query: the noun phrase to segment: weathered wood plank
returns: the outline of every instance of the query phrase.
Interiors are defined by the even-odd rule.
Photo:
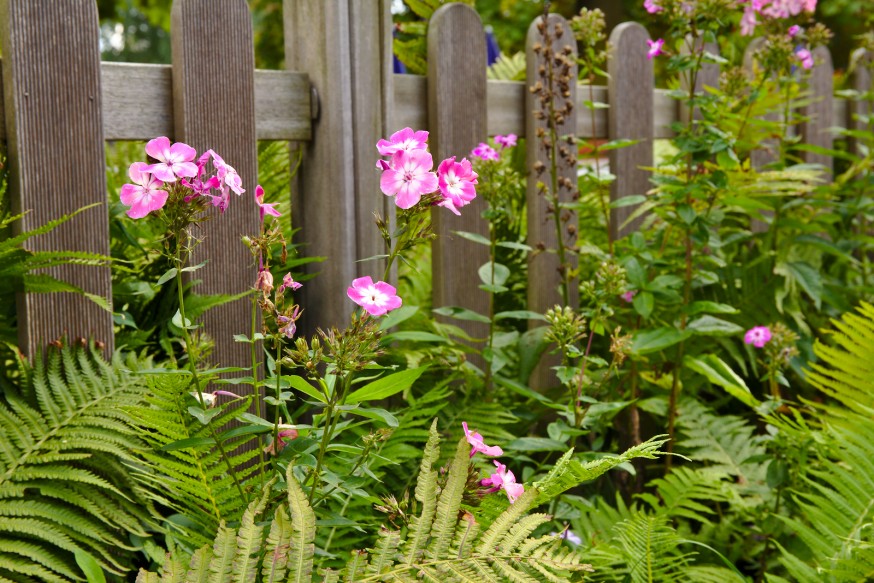
[[[609,76],[608,94],[612,97],[608,111],[608,131],[610,140],[623,139],[641,140],[636,145],[609,151],[610,166],[616,178],[611,185],[610,194],[611,202],[630,195],[646,193],[650,188],[650,172],[643,169],[653,165],[654,105],[653,101],[654,91],[653,63],[646,55],[646,41],[651,39],[645,28],[638,23],[624,23],[614,28],[609,38],[609,48],[607,65]],[[641,216],[625,226],[626,221],[637,207],[625,206],[611,210],[610,225],[610,237],[615,240],[638,228],[642,221]]]
[[[545,22],[542,16],[535,19],[528,28],[526,43],[526,86],[541,87],[540,91],[526,91],[526,148],[528,175],[526,195],[527,205],[528,245],[537,250],[529,256],[527,296],[528,310],[542,313],[556,305],[576,305],[578,301],[578,281],[571,282],[566,290],[567,300],[560,290],[565,280],[564,272],[577,268],[576,256],[569,252],[576,243],[576,213],[558,209],[551,198],[561,203],[572,202],[577,192],[577,149],[575,137],[580,109],[577,105],[579,94],[577,82],[576,41],[566,20],[558,14],[550,14]],[[529,382],[535,388],[542,389],[556,381],[550,367],[559,364],[558,358],[546,358],[534,371]],[[565,114],[554,126],[555,134],[551,135],[550,110]],[[560,241],[566,250],[563,262],[558,253]],[[566,96],[563,90],[563,77],[569,80]],[[551,89],[548,77],[550,68],[553,72],[553,83]],[[553,166],[557,169],[554,182],[549,170]],[[533,169],[538,167],[545,169],[539,173]],[[574,109],[566,111],[569,103]]]
[[[234,195],[228,211],[201,225],[203,240],[195,249],[193,261],[210,261],[196,275],[202,281],[196,292],[203,294],[237,294],[253,287],[257,273],[250,251],[239,242],[242,235],[255,235],[259,229],[258,213],[253,196],[258,176],[254,86],[254,50],[251,18],[245,0],[175,0],[171,14],[172,26],[174,138],[193,146],[199,153],[211,148],[238,171],[247,193],[239,197]],[[216,341],[211,359],[217,366],[251,366],[247,345],[233,341],[233,335],[250,330],[251,310],[249,299],[245,298],[212,309],[204,314],[204,330]]]
[[[367,258],[386,253],[385,244],[375,224],[374,212],[386,219],[389,225],[394,225],[395,207],[393,199],[382,194],[379,183],[380,175],[375,166],[378,155],[375,145],[379,139],[388,137],[388,121],[392,107],[393,89],[392,58],[392,30],[390,0],[373,0],[369,2],[349,2],[349,21],[355,24],[350,27],[350,52],[354,65],[351,70],[352,125],[351,136],[353,143],[354,195],[357,227],[356,258]],[[382,278],[385,268],[384,259],[357,263],[357,277],[370,275],[376,281]]]
[[[860,48],[853,52],[851,61],[854,65],[851,82],[852,89],[858,92],[860,96],[869,95],[873,88],[872,81],[872,74],[871,67],[874,57],[868,51]],[[872,114],[871,99],[849,99],[846,103],[847,112],[845,117],[835,117],[839,125],[846,119],[844,123],[847,128],[859,131],[871,130],[872,125],[858,118]],[[850,150],[858,155],[863,155],[862,144],[855,138],[849,138],[849,144]],[[835,100],[836,104],[845,102],[843,100]]]
[[[143,140],[162,135],[173,137],[173,98],[172,67],[168,65],[150,65],[103,62],[102,69],[104,116],[104,132],[106,140]],[[256,133],[259,140],[311,140],[311,113],[309,80],[305,74],[288,71],[255,70],[255,101]]]
[[[829,149],[833,148],[833,136],[830,129],[834,124],[833,115],[834,111],[833,98],[833,79],[834,71],[830,53],[826,47],[819,47],[812,52],[816,63],[810,71],[808,79],[809,91],[809,103],[800,109],[800,114],[807,118],[799,124],[799,130],[803,143]],[[833,167],[833,159],[828,155],[809,152],[802,152],[802,159],[808,163],[823,165],[828,170],[826,180],[830,179],[830,175]]]
[[[719,84],[720,68],[717,63],[702,60],[699,71],[695,72],[691,69],[681,74],[681,82],[684,92],[688,92],[694,82],[694,93],[699,94],[703,93],[706,87],[718,88]],[[719,56],[719,47],[717,42],[704,43],[702,37],[694,38],[688,35],[681,49],[684,54],[693,54],[697,57],[703,52]],[[689,107],[686,99],[676,100],[677,106],[677,119],[685,124],[689,121]],[[696,108],[694,112],[694,119],[700,119],[701,113]]]
[[[447,4],[438,9],[431,18],[428,31],[428,109],[430,149],[436,164],[453,155],[460,159],[487,138],[486,51],[484,30],[478,14],[468,6],[460,4]],[[480,215],[487,205],[482,197],[478,197],[457,216],[440,207],[435,207],[432,216],[433,229],[437,237],[432,246],[433,307],[459,306],[488,315],[489,295],[478,288],[480,282],[473,275],[489,258],[487,247],[453,235],[452,231],[466,231],[488,236],[488,225]],[[487,335],[487,325],[464,321],[461,326],[470,336],[482,338]]]
[[[301,227],[300,240],[307,243],[306,253],[326,257],[326,262],[312,266],[312,271],[320,271],[319,275],[308,282],[299,293],[306,310],[301,321],[301,331],[309,335],[318,327],[343,326],[354,306],[346,300],[345,291],[359,272],[356,263],[358,228],[355,194],[354,147],[351,133],[353,121],[350,41],[349,0],[285,0],[283,6],[285,38],[286,67],[307,73],[318,95],[318,115],[312,126],[313,141],[303,144],[304,154],[299,176],[300,190],[296,199],[295,217],[302,219],[294,226]]]
[[[13,212],[28,212],[15,226],[17,232],[28,231],[91,203],[100,204],[48,233],[26,243],[34,251],[75,250],[109,255],[109,228],[107,215],[104,140],[102,129],[100,69],[96,4],[91,0],[5,0],[0,3],[0,26],[2,37],[4,104]],[[105,343],[109,352],[114,345],[112,315],[81,295],[67,294],[28,294],[17,297],[19,347],[32,357],[50,341],[60,337],[92,337]],[[109,268],[66,265],[49,269],[48,273],[111,302],[111,281]]]

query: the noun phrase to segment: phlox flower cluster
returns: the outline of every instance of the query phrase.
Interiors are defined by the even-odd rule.
[[[385,195],[394,197],[397,206],[405,210],[416,206],[424,196],[439,192],[440,197],[436,204],[442,206],[459,215],[459,209],[472,201],[476,195],[475,187],[478,176],[472,169],[470,162],[466,158],[457,163],[455,157],[444,159],[439,165],[436,173],[432,170],[434,164],[432,156],[427,150],[428,132],[405,128],[393,134],[388,140],[382,139],[377,142],[377,149],[380,155],[388,157],[388,160],[379,160],[376,167],[381,170],[380,188]]]
[[[496,460],[493,460],[497,470],[489,477],[481,480],[480,485],[489,487],[489,492],[496,492],[503,489],[510,502],[514,503],[524,492],[524,486],[517,483],[513,472],[508,470],[505,465]],[[461,422],[467,440],[471,447],[471,458],[477,453],[481,453],[486,456],[493,457],[503,455],[503,450],[498,446],[489,446],[485,444],[483,436],[477,432],[470,431],[466,422]]]
[[[772,339],[772,334],[769,328],[765,326],[757,326],[746,331],[744,338],[745,344],[751,344],[757,348],[762,348]]]
[[[741,20],[741,35],[752,35],[760,17],[767,19],[784,19],[796,16],[803,12],[814,13],[818,0],[739,0],[738,4],[743,6],[744,11]]]
[[[242,181],[234,168],[229,165],[213,150],[207,150],[198,159],[196,150],[190,146],[181,142],[171,143],[167,137],[161,136],[149,141],[145,148],[146,153],[155,163],[135,162],[128,169],[131,182],[123,185],[120,194],[120,201],[131,208],[126,213],[131,218],[143,218],[151,212],[159,211],[165,206],[172,193],[180,193],[182,203],[189,203],[198,198],[205,199],[223,212],[228,207],[231,190],[238,195],[243,194]],[[208,172],[206,167],[211,160],[213,170]]]
[[[508,148],[516,146],[518,138],[516,134],[511,133],[506,135],[494,135],[494,141],[495,145],[500,147],[500,151],[493,147],[489,143],[483,142],[479,143],[470,153],[471,156],[486,161],[496,161],[500,160],[501,152]]]

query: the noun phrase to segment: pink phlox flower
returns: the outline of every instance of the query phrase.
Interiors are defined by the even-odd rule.
[[[648,13],[653,14],[663,11],[663,7],[657,4],[655,0],[644,0],[644,7]]]
[[[427,141],[429,133],[426,131],[415,131],[408,127],[392,134],[389,140],[381,139],[377,142],[376,146],[380,155],[387,156],[391,156],[397,152],[402,151],[423,150],[427,148]]]
[[[289,288],[295,291],[301,288],[302,284],[298,282],[294,281],[290,273],[288,273],[283,277],[283,281],[278,289],[279,294]]]
[[[198,171],[198,176],[189,181],[184,178],[180,180],[180,183],[192,192],[184,198],[184,202],[188,203],[193,199],[199,196],[207,196],[211,197],[211,190],[220,188],[220,182],[215,176],[211,176],[208,180],[202,181],[202,166]]]
[[[261,268],[259,271],[255,288],[268,294],[273,290],[274,284],[274,279],[271,272],[267,269]]]
[[[198,169],[197,165],[192,162],[196,156],[196,150],[189,145],[179,142],[171,144],[167,137],[162,136],[153,139],[148,142],[145,148],[147,154],[160,162],[150,166],[149,170],[160,180],[167,182],[175,182],[178,177],[196,177]]]
[[[245,191],[242,187],[242,181],[236,170],[225,162],[223,158],[210,149],[201,156],[202,161],[209,155],[212,159],[213,165],[216,170],[216,175],[222,186],[223,195],[228,188],[238,195],[242,195]]]
[[[217,397],[220,395],[229,396],[235,398],[240,398],[240,395],[228,391],[220,390],[210,392],[202,392],[201,395],[204,403],[207,408],[211,408],[215,406],[217,402]],[[197,392],[191,392],[190,395],[200,403],[200,398]]]
[[[741,35],[746,36],[752,35],[757,25],[757,21],[756,10],[752,4],[745,7],[740,23],[740,27]]]
[[[281,214],[275,207],[275,203],[263,203],[264,194],[264,190],[261,185],[257,185],[254,194],[256,202],[259,207],[259,213],[261,222],[263,223],[265,215],[270,215],[276,217],[282,216]]]
[[[288,338],[293,338],[296,332],[296,322],[300,316],[299,306],[295,305],[290,316],[279,314],[276,319],[278,327],[279,333],[282,334]]]
[[[802,28],[798,25],[793,25],[788,29],[787,34],[789,38],[793,38],[798,35]]]
[[[380,281],[374,283],[370,276],[354,279],[351,287],[347,288],[347,296],[372,316],[381,316],[392,310],[399,308],[402,304],[402,299],[398,296],[394,287],[387,283]]]
[[[647,53],[647,58],[651,59],[663,53],[663,46],[665,42],[663,39],[658,39],[654,41],[647,39],[647,42],[649,46],[649,49]]]
[[[633,301],[633,297],[636,295],[637,291],[635,290],[629,290],[620,295],[620,296],[625,302],[630,303]]]
[[[467,205],[476,197],[475,186],[477,182],[478,174],[472,170],[472,165],[466,158],[457,163],[454,156],[445,160],[439,165],[437,174],[439,188],[444,198],[438,205],[447,208],[455,214],[461,215],[457,209]]]
[[[467,440],[471,447],[470,457],[473,457],[477,452],[482,453],[487,456],[492,457],[503,455],[503,450],[498,446],[489,446],[485,444],[483,436],[477,432],[472,432],[469,430],[466,422],[462,422],[462,426]]]
[[[802,67],[807,70],[811,69],[814,65],[814,58],[812,54],[807,48],[802,48],[795,52],[796,59],[797,57],[800,61]]]
[[[471,151],[471,156],[480,158],[480,159],[488,161],[496,161],[500,159],[500,155],[498,151],[493,148],[486,143],[481,143]]]
[[[401,151],[393,154],[390,167],[381,174],[380,184],[382,192],[388,196],[395,196],[395,204],[402,209],[408,209],[416,205],[423,195],[435,192],[438,188],[438,180],[436,174],[432,171],[433,161],[431,154],[423,150]]]
[[[518,135],[510,133],[506,135],[496,135],[494,138],[495,143],[501,146],[503,149],[516,146]]]
[[[229,192],[227,188],[222,188],[219,195],[206,194],[211,200],[212,206],[218,207],[221,213],[222,213],[228,208],[229,204]]]
[[[746,344],[751,344],[757,348],[762,348],[765,344],[771,340],[772,335],[768,327],[764,326],[757,326],[752,328],[745,333],[744,340]]]
[[[294,425],[281,423],[277,427],[278,431],[277,435],[278,447],[276,442],[272,442],[263,449],[264,452],[275,456],[289,442],[297,438],[299,433]]]
[[[134,162],[129,168],[129,177],[136,184],[123,184],[120,193],[120,199],[123,204],[131,207],[126,213],[131,218],[142,218],[150,212],[160,210],[166,203],[169,194],[160,188],[165,184],[149,171],[150,166],[142,162]]]
[[[376,168],[382,171],[388,170],[392,168],[390,163],[389,162],[385,160],[379,159],[376,163]]]
[[[505,465],[494,459],[497,470],[492,476],[481,481],[481,485],[486,486],[491,486],[490,492],[496,492],[503,489],[507,495],[510,502],[513,503],[524,493],[524,486],[521,484],[517,484],[513,472],[507,470]]]

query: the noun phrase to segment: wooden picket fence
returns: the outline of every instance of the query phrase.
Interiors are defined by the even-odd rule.
[[[344,293],[354,277],[382,274],[382,268],[355,260],[386,252],[373,222],[374,211],[392,220],[393,206],[379,191],[375,141],[405,126],[428,130],[434,159],[466,155],[489,135],[513,133],[523,137],[535,132],[534,98],[527,88],[536,81],[538,61],[531,47],[541,40],[534,22],[528,32],[528,83],[487,81],[484,27],[475,11],[461,3],[442,6],[429,25],[427,77],[392,74],[390,0],[285,0],[283,10],[287,71],[254,70],[252,21],[245,0],[175,0],[172,10],[172,66],[100,63],[97,7],[94,0],[1,0],[3,116],[0,137],[6,141],[14,211],[30,210],[18,228],[25,231],[91,203],[107,204],[104,141],[149,139],[160,135],[219,153],[239,171],[251,193],[257,178],[257,140],[300,142],[305,154],[293,200],[295,220],[310,253],[327,257],[302,297],[308,328],[344,324],[352,308]],[[671,137],[670,125],[682,115],[676,100],[654,87],[653,64],[646,56],[648,34],[641,24],[624,23],[610,33],[609,86],[593,88],[594,100],[611,104],[592,113],[583,106],[590,88],[576,87],[575,115],[565,120],[562,131],[579,137],[641,140],[635,146],[610,151],[613,199],[648,191],[654,139]],[[453,305],[486,312],[487,294],[478,289],[477,268],[488,260],[486,247],[453,235],[453,231],[488,233],[479,199],[458,217],[440,209],[434,213],[433,305]],[[257,232],[259,219],[248,195],[218,220],[206,222],[198,257],[210,259],[199,275],[202,293],[238,293],[254,285],[255,273],[248,250],[238,243],[242,235]],[[18,300],[20,345],[29,355],[60,335],[94,337],[113,347],[112,316],[77,294],[26,295]],[[828,51],[820,50],[811,83],[814,96],[806,113],[811,119],[800,127],[805,142],[830,147],[832,126],[850,127],[857,104],[832,98],[832,68]],[[109,254],[109,230],[106,206],[92,209],[31,244],[35,250],[64,249]],[[246,366],[245,348],[231,339],[248,326],[250,306],[245,299],[208,312],[204,327],[216,339],[216,364]],[[541,312],[558,301],[556,259],[545,252],[531,259],[529,308]],[[110,270],[65,266],[55,274],[90,292],[111,299]],[[529,244],[550,243],[545,204],[531,176],[528,191]],[[549,17],[567,32],[555,45],[572,44],[567,23],[559,16]],[[529,168],[543,154],[532,139],[528,141]],[[611,229],[617,233],[629,210],[615,209]],[[718,69],[712,68],[700,79],[703,86],[717,83]],[[808,160],[830,165],[830,158],[810,154]],[[855,81],[863,91],[871,82],[862,74]],[[484,337],[484,330],[471,323],[468,332]]]

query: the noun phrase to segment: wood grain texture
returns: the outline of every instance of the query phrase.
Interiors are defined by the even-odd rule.
[[[694,81],[694,93],[703,93],[706,87],[718,88],[719,84],[720,68],[717,63],[703,61],[694,77],[691,70],[682,75],[681,82],[684,93],[688,91]],[[690,35],[684,43],[681,50],[685,54],[693,53],[698,56],[702,51],[715,55],[719,55],[719,47],[717,43],[713,42],[704,43],[701,37],[693,39]],[[676,101],[677,113],[677,119],[685,124],[689,119],[689,109],[686,98]],[[695,119],[701,119],[700,111],[696,109],[693,114]]]
[[[853,52],[851,62],[855,64],[851,79],[851,86],[860,96],[869,95],[874,88],[872,84],[872,64],[874,64],[874,56],[864,49],[860,48]],[[836,117],[836,122],[840,125],[842,120],[846,119],[845,126],[850,129],[860,131],[871,131],[871,125],[858,117],[872,114],[872,104],[870,99],[857,98],[846,101],[846,117]],[[848,138],[850,151],[860,156],[864,155],[862,144],[855,138]]]
[[[576,141],[568,143],[566,138],[573,140],[577,132],[577,122],[580,109],[589,114],[589,109],[577,107],[580,92],[577,84],[576,41],[566,20],[560,15],[550,14],[546,23],[546,36],[541,31],[542,16],[529,25],[526,42],[526,83],[528,87],[543,86],[542,92],[526,91],[526,166],[531,169],[540,165],[546,170],[541,173],[530,170],[527,181],[527,244],[536,250],[529,255],[527,297],[528,310],[542,313],[556,305],[566,305],[560,290],[563,279],[562,269],[576,269],[576,256],[566,250],[565,266],[562,266],[557,250],[560,236],[565,249],[572,249],[576,243],[576,213],[556,209],[547,197],[546,189],[562,203],[573,202],[577,193]],[[528,382],[538,390],[557,383],[551,367],[559,364],[559,358],[546,356],[536,368]],[[568,95],[563,95],[558,80],[559,72],[555,55],[561,55],[565,49],[570,49],[569,57],[574,63],[566,72],[572,81],[568,88]],[[550,131],[548,117],[550,109],[563,110],[568,100],[575,105],[572,113],[556,124],[555,147],[549,147]],[[548,41],[551,46],[551,60],[555,65],[555,88],[550,93],[548,77],[540,71],[548,71],[546,49]],[[571,305],[576,306],[578,302],[578,280],[570,283],[568,291]],[[552,184],[550,149],[556,158],[556,186]],[[573,161],[568,163],[561,151],[568,152]],[[530,321],[532,327],[543,323]],[[543,114],[541,120],[534,114]],[[534,47],[543,47],[541,52]],[[563,31],[559,37],[557,30]]]
[[[385,244],[375,224],[374,212],[386,219],[391,226],[395,224],[395,206],[392,198],[385,196],[380,189],[380,172],[374,167],[379,156],[375,146],[379,139],[389,137],[388,121],[392,105],[393,92],[391,7],[389,0],[372,0],[368,2],[349,2],[350,33],[351,91],[353,159],[356,223],[357,227],[356,258],[363,259],[386,253]],[[382,278],[386,268],[384,259],[357,263],[357,277],[370,275],[376,281]]]
[[[806,119],[800,123],[798,127],[803,143],[831,149],[833,145],[833,136],[829,128],[834,125],[833,114],[834,110],[833,101],[833,79],[834,71],[830,53],[826,47],[819,47],[813,51],[815,66],[810,70],[808,80],[809,104],[801,108],[800,113]],[[807,163],[823,165],[827,171],[825,179],[830,181],[833,164],[833,159],[828,155],[809,152],[802,152],[802,159]]]
[[[106,202],[104,139],[102,130],[97,11],[93,0],[3,0],[0,4],[2,35],[4,106],[11,194],[14,212],[28,212],[14,227],[20,234],[89,204],[100,204],[61,226],[26,243],[29,249],[42,251],[65,250],[109,254],[109,229]],[[108,352],[113,349],[112,315],[84,297],[69,293],[57,294],[28,294],[17,297],[19,347],[32,357],[47,343],[59,337],[92,337],[105,343]],[[48,273],[111,302],[110,269],[67,265],[49,269]]]
[[[469,156],[469,152],[487,137],[486,51],[485,34],[478,14],[469,5],[447,4],[435,11],[428,26],[428,109],[430,150],[437,166],[442,159],[455,155],[458,159]],[[432,222],[437,237],[432,246],[433,307],[459,306],[488,315],[489,295],[478,288],[480,282],[475,275],[480,266],[489,261],[487,247],[453,235],[452,231],[466,231],[488,236],[488,225],[480,215],[487,206],[481,195],[461,210],[461,216],[457,216],[441,207],[434,207]],[[482,338],[488,334],[486,324],[453,320],[473,337]]]
[[[352,85],[350,43],[349,0],[285,0],[283,6],[285,38],[286,67],[307,74],[318,95],[318,117],[313,120],[312,141],[303,145],[304,153],[299,178],[299,185],[294,212],[301,242],[306,242],[306,254],[326,257],[325,262],[313,265],[311,270],[320,273],[298,292],[305,307],[300,329],[305,334],[312,334],[317,327],[344,326],[354,306],[346,299],[345,291],[359,272],[356,263],[358,233],[355,173],[355,149],[353,133]]]
[[[760,141],[757,148],[750,152],[750,161],[754,169],[761,169],[778,159],[779,142],[775,138]],[[757,53],[764,45],[766,39],[756,38],[747,47],[744,54],[744,67],[751,80],[755,78],[758,65],[755,58]],[[769,225],[769,221],[752,218],[750,224],[751,231],[755,233],[767,232]],[[782,118],[779,112],[773,111],[764,115],[762,119],[774,122]],[[773,210],[762,210],[762,216],[769,220],[773,217]]]
[[[239,197],[233,194],[229,209],[201,226],[199,234],[204,240],[194,249],[193,263],[208,260],[207,265],[195,273],[202,282],[195,290],[201,294],[237,294],[254,286],[257,273],[250,251],[240,242],[241,236],[258,234],[259,228],[258,210],[253,197],[258,175],[255,119],[253,35],[249,11],[245,0],[175,0],[172,11],[171,37],[173,60],[173,103],[175,139],[189,144],[201,153],[210,148],[238,171],[247,192]],[[234,342],[233,336],[250,330],[251,306],[249,299],[245,298],[210,310],[204,314],[204,330],[216,341],[211,361],[220,366],[252,366],[247,344]],[[238,385],[230,390],[247,390]]]
[[[650,188],[650,172],[643,168],[653,166],[654,112],[654,87],[653,64],[646,54],[649,35],[644,27],[636,23],[624,23],[613,29],[608,42],[609,51],[607,65],[609,77],[608,92],[610,99],[608,130],[610,140],[625,139],[641,140],[633,146],[609,151],[610,166],[616,178],[611,185],[610,198],[614,201],[626,196],[646,193]],[[610,225],[611,237],[615,240],[638,228],[642,221],[642,216],[625,225],[626,221],[637,207],[625,206],[611,210]]]
[[[168,65],[151,65],[103,62],[102,67],[102,80],[104,112],[104,135],[107,140],[146,140],[162,135],[174,138],[173,93],[172,67]],[[305,74],[289,71],[255,70],[255,96],[256,135],[259,140],[311,140],[310,90],[309,81]]]

